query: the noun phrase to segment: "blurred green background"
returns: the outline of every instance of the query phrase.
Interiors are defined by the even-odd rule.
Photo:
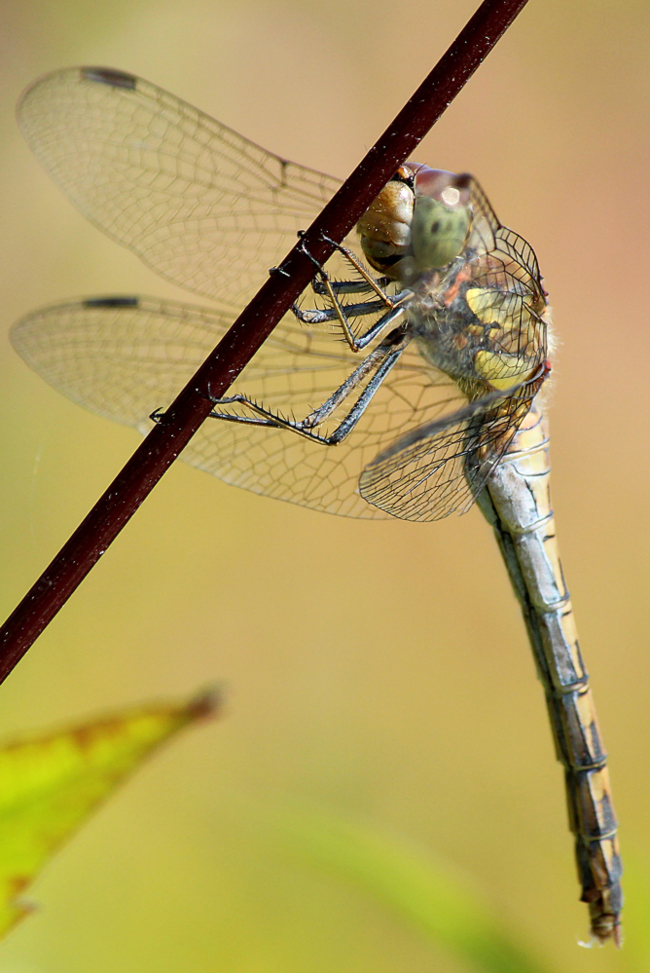
[[[474,879],[509,930],[552,971],[648,970],[641,950],[650,920],[635,889],[650,866],[650,714],[647,395],[648,375],[650,7],[640,0],[533,0],[422,146],[415,159],[478,176],[501,219],[529,239],[536,249],[554,308],[558,338],[552,399],[554,495],[564,563],[611,764],[624,855],[629,865],[626,949],[580,950],[576,943],[587,934],[586,908],[579,902],[561,778],[520,616],[490,532],[477,511],[431,525],[345,521],[252,496],[177,464],[2,689],[0,731],[8,734],[221,680],[228,688],[227,718],[176,743],[129,785],[52,864],[33,892],[43,910],[18,929],[0,951],[1,973],[189,973],[227,970],[233,973],[458,973],[468,968],[435,947],[364,891],[283,851],[263,822],[281,806],[311,807],[381,831],[429,854],[443,856]],[[22,89],[40,73],[79,63],[107,65],[143,75],[281,155],[342,177],[353,167],[472,13],[476,0],[391,2],[170,0],[4,0],[0,9],[1,240],[2,329],[35,306],[73,296],[131,292],[190,300],[84,221],[39,168],[19,136],[12,111]],[[2,614],[8,614],[139,442],[138,435],[83,412],[49,389],[21,363],[3,336],[0,434]]]

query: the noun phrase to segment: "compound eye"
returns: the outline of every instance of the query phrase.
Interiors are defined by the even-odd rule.
[[[469,205],[450,206],[441,201],[427,196],[416,196],[411,231],[411,240],[413,256],[418,270],[424,272],[444,267],[461,253],[467,237],[471,221],[471,211]]]

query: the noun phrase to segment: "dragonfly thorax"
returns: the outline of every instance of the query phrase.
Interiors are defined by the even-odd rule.
[[[419,275],[412,286],[413,295],[406,310],[409,330],[416,340],[421,353],[430,364],[466,388],[467,383],[483,387],[484,392],[490,390],[475,366],[476,356],[487,344],[486,328],[480,323],[470,307],[465,296],[472,277],[472,263],[457,257],[445,271],[431,271]]]

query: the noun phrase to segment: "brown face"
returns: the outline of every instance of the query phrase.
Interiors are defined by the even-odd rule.
[[[399,169],[395,176],[383,188],[357,225],[361,246],[368,261],[373,268],[391,279],[396,279],[399,275],[397,267],[402,257],[410,252],[411,232],[415,195],[414,186],[416,164],[407,163]]]

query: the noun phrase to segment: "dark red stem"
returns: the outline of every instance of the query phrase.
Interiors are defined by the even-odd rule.
[[[6,622],[0,634],[0,682],[4,680],[95,564],[206,418],[212,406],[207,396],[221,397],[313,277],[313,263],[296,247],[289,253],[281,266],[288,274],[273,274],[268,280],[154,428]],[[388,128],[308,230],[304,239],[310,253],[323,263],[331,253],[331,246],[324,242],[323,235],[339,241],[345,237],[381,189],[434,124],[524,6],[528,0],[485,0],[449,49]]]

